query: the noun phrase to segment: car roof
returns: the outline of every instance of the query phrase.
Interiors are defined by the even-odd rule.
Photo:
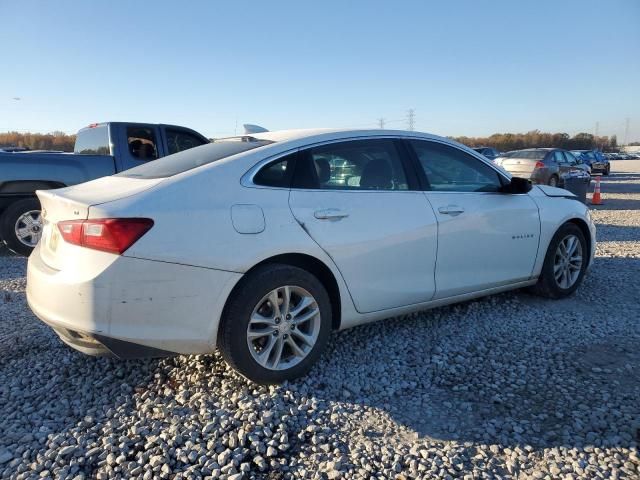
[[[123,125],[135,127],[155,126],[173,128],[185,130],[194,131],[193,129],[184,126],[171,124],[159,123],[132,122],[113,121],[109,121],[105,122],[99,122],[93,123],[81,128],[80,130],[84,130],[99,127],[111,125]]]
[[[401,130],[373,129],[342,129],[319,128],[315,129],[295,129],[264,132],[248,135],[249,137],[264,140],[269,140],[275,142],[288,142],[302,140],[306,143],[312,143],[316,140],[321,141],[328,139],[344,139],[356,137],[381,136],[406,137],[413,137],[438,140],[456,144],[458,143],[448,138],[422,132]]]

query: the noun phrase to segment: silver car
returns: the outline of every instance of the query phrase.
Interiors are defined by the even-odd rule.
[[[564,178],[569,172],[583,170],[583,168],[578,163],[576,158],[569,152],[563,149],[543,148],[536,148],[534,149],[529,149],[510,151],[495,159],[494,162],[509,172],[514,176],[530,179],[534,184],[543,184],[556,187],[564,185]]]

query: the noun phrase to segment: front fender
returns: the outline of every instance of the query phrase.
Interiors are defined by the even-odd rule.
[[[558,229],[567,222],[578,220],[583,222],[587,225],[589,233],[590,253],[589,265],[591,264],[595,251],[595,226],[591,218],[588,207],[567,191],[551,187],[546,187],[559,191],[556,196],[549,196],[543,192],[539,189],[533,189],[531,196],[537,204],[539,209],[541,230],[539,252],[534,266],[533,275],[536,277],[540,275],[546,254],[551,240]]]

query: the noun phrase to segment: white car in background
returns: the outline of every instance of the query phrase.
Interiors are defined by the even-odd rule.
[[[316,130],[268,132],[226,139],[159,159],[119,174],[64,189],[37,192],[43,207],[44,229],[42,239],[29,259],[27,297],[32,310],[70,346],[89,354],[109,353],[121,358],[208,353],[219,348],[227,362],[246,377],[262,384],[279,382],[303,375],[321,355],[331,331],[411,312],[527,286],[548,297],[557,298],[572,294],[581,282],[595,252],[595,229],[587,208],[567,191],[547,186],[531,187],[530,181],[511,177],[475,151],[444,138],[416,132],[375,130],[361,131]]]

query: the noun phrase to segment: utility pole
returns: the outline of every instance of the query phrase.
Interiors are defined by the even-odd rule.
[[[628,136],[630,123],[630,119],[628,116],[625,121],[624,143],[625,147],[626,146],[628,142]]]
[[[407,116],[408,126],[408,130],[413,131],[415,128],[415,113],[414,109],[409,109],[408,112]]]
[[[380,129],[384,129],[385,127],[385,118],[379,118],[378,121],[379,127]]]
[[[598,140],[599,132],[599,122],[597,121],[595,125],[594,145],[597,148],[599,148]]]

